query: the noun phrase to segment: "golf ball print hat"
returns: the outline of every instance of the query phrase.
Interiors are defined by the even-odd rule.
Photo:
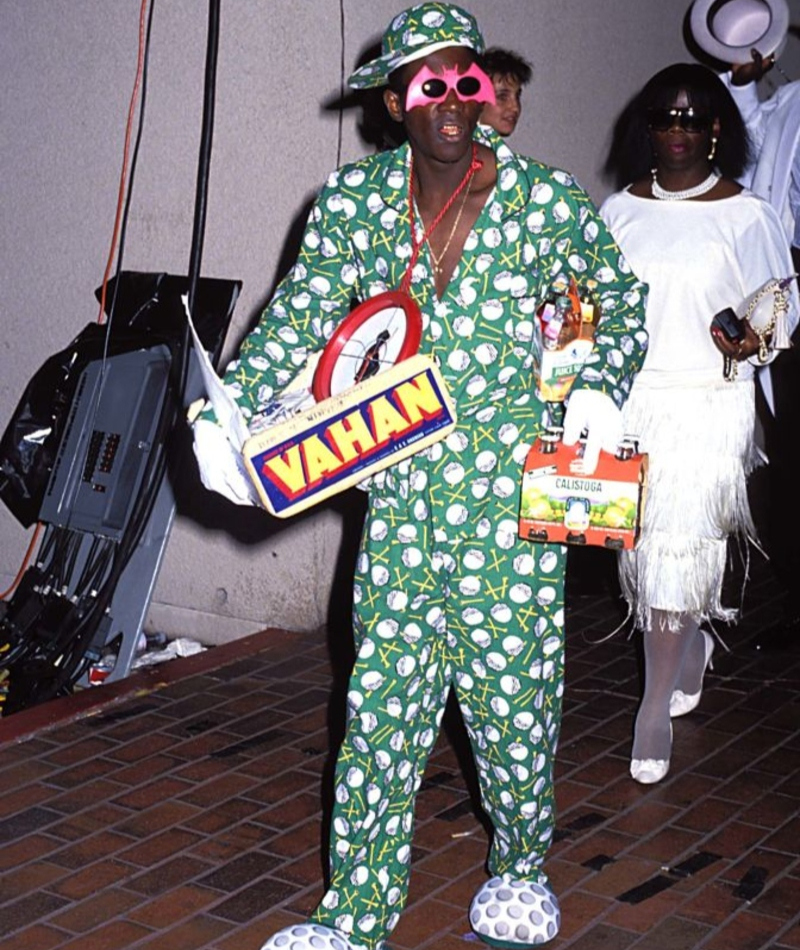
[[[380,56],[357,69],[348,80],[349,86],[356,89],[376,88],[386,84],[390,73],[405,64],[422,58],[438,50],[454,46],[464,46],[480,54],[484,51],[485,44],[475,18],[461,7],[449,3],[425,2],[411,7],[395,16],[383,35]]]

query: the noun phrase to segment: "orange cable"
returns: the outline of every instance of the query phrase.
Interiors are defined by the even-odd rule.
[[[108,280],[115,255],[124,203],[130,147],[136,104],[143,74],[146,33],[146,17],[148,0],[142,0],[140,11],[139,34],[139,44],[136,76],[129,106],[117,207],[109,255],[103,278],[100,307],[97,322],[103,324]],[[5,600],[17,587],[27,569],[43,524],[38,522],[16,577],[8,589],[0,594],[0,600]]]
[[[39,535],[42,527],[42,523],[38,522],[35,529],[21,565],[16,576],[8,589],[0,594],[0,600],[6,600],[19,584],[27,568],[30,561]]]
[[[142,0],[140,11],[139,36],[139,45],[136,76],[129,106],[123,154],[123,162],[121,171],[117,205],[114,226],[109,254],[103,278],[99,313],[96,321],[100,324],[104,323],[104,318],[108,279],[112,268],[117,246],[126,190],[130,148],[136,106],[143,73],[146,36],[146,16],[148,0]]]

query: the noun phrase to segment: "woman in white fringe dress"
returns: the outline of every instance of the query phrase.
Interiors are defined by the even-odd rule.
[[[746,322],[744,340],[734,344],[710,329],[713,316],[727,307],[735,309],[770,278],[784,278],[793,272],[789,248],[774,209],[733,180],[743,171],[748,153],[747,134],[729,92],[713,72],[697,64],[676,64],[657,73],[624,111],[617,125],[607,168],[631,184],[608,198],[600,211],[634,272],[650,286],[646,317],[651,344],[625,410],[625,432],[638,435],[641,450],[649,454],[649,483],[641,538],[635,551],[620,553],[620,582],[637,626],[643,631],[645,660],[643,697],[635,721],[631,776],[646,785],[660,780],[668,773],[672,741],[671,718],[690,712],[699,703],[704,673],[711,660],[715,640],[699,626],[704,621],[734,621],[737,611],[720,600],[730,534],[754,538],[745,480],[756,464],[754,376],[757,367],[770,361],[778,348],[788,346],[788,330],[798,318],[794,281],[785,295],[790,305],[770,330],[773,297]],[[722,371],[727,357],[729,378]]]

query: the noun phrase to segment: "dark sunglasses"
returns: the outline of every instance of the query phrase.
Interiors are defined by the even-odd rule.
[[[647,113],[647,124],[649,129],[661,132],[669,131],[677,121],[681,129],[688,133],[701,133],[707,131],[711,125],[711,119],[709,115],[696,113],[692,107],[686,108],[650,108]]]
[[[426,97],[433,99],[439,99],[444,97],[450,88],[447,82],[442,79],[436,78],[426,80],[422,85],[421,88]],[[463,76],[456,81],[455,88],[459,95],[466,98],[475,96],[480,90],[480,82],[476,77],[470,76]]]

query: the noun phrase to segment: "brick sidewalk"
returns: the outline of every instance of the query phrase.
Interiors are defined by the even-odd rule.
[[[174,950],[257,950],[274,929],[301,920],[321,895],[321,802],[330,786],[331,753],[340,736],[348,637],[268,632],[139,674],[124,681],[0,720],[0,945],[5,950],[118,950],[135,947]],[[800,700],[800,651],[761,655],[747,642],[776,616],[775,593],[764,570],[748,587],[744,620],[728,637],[732,651],[717,658],[698,712],[675,722],[674,764],[666,782],[647,788],[627,777],[631,729],[638,691],[636,649],[622,635],[595,643],[619,622],[618,603],[607,590],[573,591],[568,614],[567,692],[558,766],[559,831],[547,866],[563,906],[563,933],[549,946],[584,950],[644,947],[660,950],[744,950],[800,948]],[[474,943],[465,918],[469,899],[485,878],[486,834],[473,806],[472,783],[458,768],[464,737],[457,719],[448,717],[452,742],[440,736],[419,797],[409,906],[391,940],[393,950],[463,950]]]

